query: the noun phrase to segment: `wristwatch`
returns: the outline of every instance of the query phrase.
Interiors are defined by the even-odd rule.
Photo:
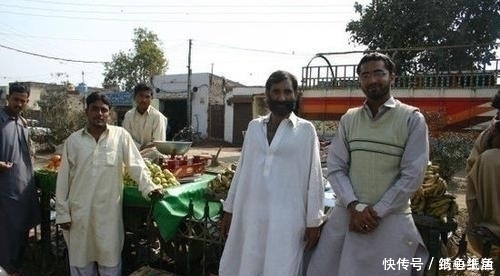
[[[359,203],[357,204],[356,204],[354,208],[357,212],[362,212],[367,206],[368,208],[368,205],[363,203]]]

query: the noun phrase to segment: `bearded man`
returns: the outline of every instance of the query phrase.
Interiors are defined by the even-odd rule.
[[[293,111],[297,100],[297,79],[288,72],[277,71],[272,73],[266,83],[266,100],[271,112],[265,116],[252,120],[248,125],[238,166],[226,199],[223,206],[225,212],[222,221],[222,232],[227,238],[219,269],[219,276],[253,276],[257,275],[268,276],[284,275],[295,276],[301,272],[303,255],[304,250],[312,248],[316,245],[320,231],[319,227],[323,220],[323,188],[318,136],[312,123],[296,116]]]

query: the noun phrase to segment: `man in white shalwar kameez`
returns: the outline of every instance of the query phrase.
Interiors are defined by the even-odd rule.
[[[223,207],[225,212],[222,222],[222,231],[227,238],[219,269],[219,276],[275,276],[280,275],[295,276],[300,274],[304,250],[314,247],[319,237],[319,227],[323,219],[323,191],[319,144],[315,128],[310,122],[296,116],[293,112],[297,98],[297,82],[294,76],[284,71],[277,71],[270,76],[266,83],[266,98],[271,114],[251,121],[246,132],[239,164]]]
[[[149,172],[129,133],[121,127],[107,125],[111,104],[105,95],[95,92],[87,97],[86,113],[88,120],[86,127],[75,132],[69,136],[65,142],[62,157],[62,163],[58,174],[56,188],[56,223],[61,226],[68,249],[71,276],[121,276],[121,253],[124,241],[124,234],[122,214],[123,186],[123,164],[131,176],[139,185],[139,189],[144,196],[161,196],[161,188],[155,185],[151,180]]]
[[[151,101],[153,97],[153,89],[144,83],[139,83],[134,88],[134,100],[136,106],[125,113],[122,125],[130,134],[139,150],[145,149],[153,146],[152,141],[166,141],[166,134],[168,119],[158,110],[151,105]]]
[[[410,197],[422,184],[429,153],[427,125],[423,116],[416,108],[399,102],[390,95],[390,86],[394,80],[395,65],[386,55],[371,53],[362,58],[357,68],[361,88],[366,96],[366,100],[363,106],[349,110],[342,116],[338,130],[330,146],[327,160],[328,166],[328,178],[337,197],[336,205],[323,228],[320,240],[312,255],[307,272],[309,276],[423,275],[428,256],[425,246],[412,218],[410,207]]]

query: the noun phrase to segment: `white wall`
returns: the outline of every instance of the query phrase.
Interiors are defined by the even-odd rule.
[[[191,118],[192,125],[196,132],[200,132],[202,137],[206,137],[208,133],[208,98],[210,75],[209,73],[197,73],[191,75],[191,90],[195,87],[198,88],[197,92],[192,92],[191,95],[192,99]],[[162,91],[155,96],[160,99],[168,99],[170,95],[175,95],[184,99],[187,99],[187,74],[176,74],[172,75],[162,75],[154,76],[152,82],[154,88],[158,88]]]
[[[42,93],[46,93],[46,89],[38,86],[34,86],[30,87],[30,95],[28,104],[27,108],[29,108],[35,110],[40,110],[40,108],[37,103],[39,101],[42,94]]]

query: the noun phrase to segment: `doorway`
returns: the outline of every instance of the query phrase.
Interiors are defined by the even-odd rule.
[[[182,129],[187,126],[188,122],[187,117],[187,99],[169,99],[167,100],[163,100],[163,108],[162,113],[168,118],[167,135],[166,134],[167,140],[172,140],[173,136],[177,133]]]

